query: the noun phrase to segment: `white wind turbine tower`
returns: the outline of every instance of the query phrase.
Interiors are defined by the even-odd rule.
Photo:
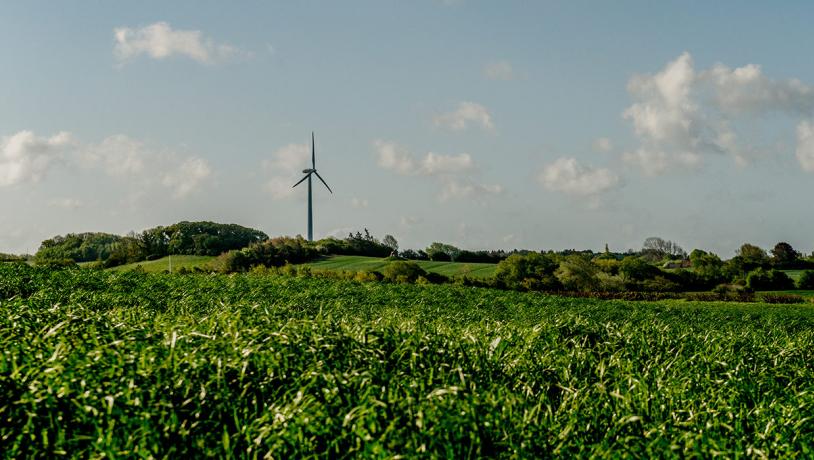
[[[313,218],[312,195],[312,182],[311,178],[312,174],[317,176],[318,178],[332,194],[332,190],[325,181],[318,173],[315,164],[315,147],[314,134],[312,131],[312,168],[303,170],[306,175],[291,188],[295,187],[307,179],[308,183],[308,222],[307,233],[308,241],[313,241]]]

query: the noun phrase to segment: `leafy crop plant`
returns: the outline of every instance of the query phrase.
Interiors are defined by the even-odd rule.
[[[0,456],[7,458],[46,457],[107,457],[184,458],[208,456],[252,458],[500,458],[811,457],[814,434],[814,312],[811,305],[724,304],[670,300],[646,303],[551,296],[446,285],[419,286],[260,275],[174,275],[32,268],[22,265],[0,265]]]

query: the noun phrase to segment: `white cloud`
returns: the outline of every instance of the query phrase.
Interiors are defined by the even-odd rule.
[[[546,189],[580,197],[595,196],[620,186],[621,181],[618,175],[609,169],[591,167],[583,165],[574,158],[560,158],[544,167],[538,178]]]
[[[436,126],[444,127],[456,131],[461,131],[465,130],[471,125],[477,125],[484,129],[489,130],[494,129],[491,115],[486,107],[477,103],[464,101],[460,103],[458,107],[455,111],[439,115],[434,118],[434,122]]]
[[[491,80],[502,80],[507,81],[515,79],[516,77],[513,67],[510,62],[503,60],[505,61],[496,61],[488,63],[484,68],[483,72],[485,77]]]
[[[84,203],[80,200],[73,198],[66,198],[59,198],[53,199],[48,202],[48,207],[60,208],[64,209],[73,210],[83,207]]]
[[[796,79],[790,79],[781,81],[769,79],[762,72],[761,65],[749,64],[739,68],[732,69],[722,64],[717,64],[709,70],[702,73],[698,76],[701,83],[709,83],[712,87],[716,104],[721,110],[731,114],[763,114],[774,111],[786,113],[798,113],[809,114],[814,108],[814,88]]]
[[[352,207],[357,208],[367,208],[369,203],[367,199],[360,199],[355,197],[351,199],[351,203]]]
[[[612,142],[609,138],[605,137],[600,137],[593,142],[592,147],[596,152],[606,153],[610,152],[613,148]]]
[[[143,142],[121,134],[110,136],[99,143],[86,145],[82,150],[79,160],[82,165],[89,168],[101,167],[108,175],[121,177],[137,175],[144,171],[146,158],[148,154]]]
[[[433,177],[442,185],[438,200],[443,201],[455,198],[483,197],[503,193],[503,187],[499,185],[488,185],[476,183],[470,178],[466,176],[477,168],[473,159],[467,152],[455,155],[446,155],[429,152],[422,158],[418,160],[405,148],[392,142],[378,140],[373,143],[378,166],[402,175]]]
[[[455,155],[441,155],[430,152],[421,160],[421,165],[420,172],[426,175],[447,174],[458,173],[473,169],[474,163],[470,155],[466,153]]]
[[[695,78],[692,59],[688,53],[684,53],[665,67],[662,71],[654,75],[638,75],[633,77],[628,84],[628,91],[638,101],[624,111],[624,117],[632,121],[635,132],[643,142],[657,144],[667,144],[672,147],[693,150],[702,143],[702,123],[697,105],[691,94]]]
[[[627,89],[635,101],[622,115],[632,123],[639,145],[636,149],[623,153],[623,159],[628,163],[640,167],[645,174],[654,175],[680,169],[698,169],[703,165],[705,157],[711,154],[725,154],[730,156],[738,166],[744,166],[767,149],[751,142],[745,147],[739,140],[739,128],[751,118],[776,113],[794,116],[814,112],[814,88],[795,79],[773,80],[764,75],[760,66],[752,64],[733,69],[719,63],[707,70],[696,71],[690,53],[683,53],[657,73],[650,75],[637,75],[630,79]]]
[[[187,196],[194,191],[207,179],[211,176],[212,170],[209,164],[205,159],[198,157],[188,157],[173,170],[164,174],[162,178],[162,185],[172,190],[174,198],[182,198]]]
[[[395,143],[380,140],[376,140],[373,144],[378,166],[384,169],[393,171],[401,175],[422,175],[427,176],[462,173],[474,169],[474,161],[469,153],[463,153],[455,155],[447,155],[428,152],[424,157],[417,161],[407,149]]]
[[[803,170],[807,172],[814,172],[814,123],[805,119],[799,123],[797,127],[797,143],[796,156]]]
[[[400,218],[400,222],[402,226],[411,227],[421,223],[423,219],[411,216],[403,216]]]
[[[291,196],[297,191],[292,187],[301,177],[300,171],[310,166],[311,147],[308,143],[300,144],[293,143],[283,146],[274,152],[271,159],[263,162],[263,167],[271,176],[265,185],[265,189],[270,192],[274,199],[283,199]]]
[[[0,186],[8,186],[28,182],[37,182],[42,179],[53,164],[61,159],[65,149],[72,144],[72,139],[70,134],[66,132],[61,132],[49,138],[37,137],[32,131],[21,131],[13,135],[3,138],[0,142]]]
[[[443,181],[443,186],[439,196],[440,201],[446,201],[450,199],[477,198],[481,199],[490,196],[502,194],[504,189],[501,185],[495,184],[489,185],[476,183],[469,181],[462,182],[453,178],[445,178]]]
[[[100,170],[108,176],[146,188],[158,185],[171,189],[174,198],[184,198],[200,187],[202,183],[212,175],[212,168],[205,159],[194,156],[182,156],[170,150],[151,148],[141,141],[122,134],[116,134],[108,137],[96,144],[85,144],[75,159],[81,167],[91,170]],[[132,196],[147,196],[140,192]]]
[[[701,155],[693,152],[689,152],[667,153],[663,151],[651,150],[641,148],[634,151],[624,152],[622,156],[623,161],[629,164],[640,168],[645,175],[652,176],[660,175],[672,170],[688,170],[700,168],[703,162]]]
[[[200,30],[175,30],[166,22],[158,22],[139,28],[120,27],[114,29],[114,35],[115,41],[114,54],[121,65],[141,55],[146,55],[151,58],[160,60],[175,56],[184,56],[201,63],[211,64],[236,55],[245,54],[233,46],[226,44],[217,44],[212,40],[204,37]]]
[[[415,170],[414,162],[410,154],[402,147],[394,143],[380,140],[373,141],[378,166],[384,169],[393,171],[402,174],[413,174]]]

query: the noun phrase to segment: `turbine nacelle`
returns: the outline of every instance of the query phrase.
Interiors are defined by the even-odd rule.
[[[304,169],[302,172],[306,174],[313,173],[311,172],[316,172],[316,170],[314,169]]]

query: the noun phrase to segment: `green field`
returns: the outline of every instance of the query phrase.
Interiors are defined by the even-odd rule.
[[[170,257],[165,257],[151,261],[143,261],[114,267],[109,270],[114,271],[130,271],[140,266],[146,272],[150,273],[168,271],[170,267]],[[183,268],[188,269],[205,268],[215,257],[207,256],[172,255],[172,265],[173,271]]]
[[[792,295],[796,295],[808,298],[814,297],[814,290],[787,290],[785,291],[761,291],[761,294],[777,294]]]
[[[0,443],[3,457],[245,457],[249,458],[356,457],[516,458],[633,457],[811,457],[814,434],[814,370],[810,358],[814,343],[814,306],[705,303],[670,301],[645,303],[568,298],[449,285],[421,286],[251,274],[223,275],[178,275],[80,270],[52,271],[20,265],[0,265]]]
[[[369,271],[380,271],[391,262],[385,258],[380,258],[360,256],[330,256],[324,259],[307,264],[317,271],[326,270]],[[482,263],[467,263],[424,261],[414,261],[426,271],[442,274],[447,276],[464,275],[480,278],[487,278],[494,274],[496,264]]]
[[[784,272],[793,280],[797,282],[802,274],[805,270],[781,270]]]

